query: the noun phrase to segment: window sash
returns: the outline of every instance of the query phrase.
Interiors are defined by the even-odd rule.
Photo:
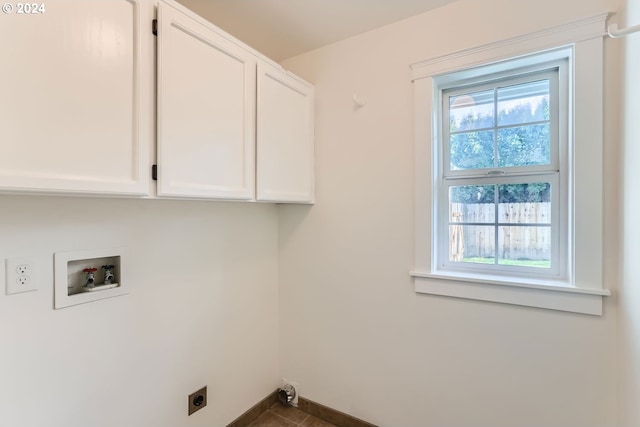
[[[532,67],[522,68],[461,82],[452,81],[440,88],[439,117],[439,133],[441,137],[439,142],[441,158],[437,168],[445,179],[476,177],[486,176],[488,172],[503,174],[523,174],[556,172],[560,170],[560,121],[561,112],[559,107],[560,101],[559,69],[566,64],[562,61],[556,61]],[[449,113],[449,100],[453,97],[471,92],[479,92],[487,90],[496,90],[504,87],[539,81],[544,80],[549,80],[550,138],[550,163],[541,165],[515,166],[502,167],[495,165],[491,167],[457,170],[451,169],[450,146]],[[515,126],[499,126],[497,113],[492,127],[486,129],[493,130],[496,135],[499,129],[504,129]],[[494,151],[497,151],[497,135],[494,144]],[[531,125],[536,123],[524,123],[520,125]],[[497,154],[495,160],[497,162]]]
[[[470,179],[441,180],[438,190],[439,196],[437,202],[436,220],[438,224],[436,244],[437,263],[436,270],[441,271],[483,274],[488,274],[500,276],[539,278],[545,278],[559,280],[566,278],[567,270],[567,260],[565,239],[567,234],[566,223],[561,218],[564,208],[561,201],[560,174],[556,172],[547,174],[523,175],[500,177],[487,177],[479,179]],[[450,206],[449,194],[451,187],[471,185],[479,186],[513,184],[535,183],[546,182],[551,184],[551,195],[550,199],[551,209],[550,230],[551,234],[550,245],[550,256],[551,264],[550,268],[543,268],[493,264],[468,263],[453,261],[449,259],[450,250],[449,246]],[[495,231],[495,253],[498,253],[498,232],[501,226],[525,226],[529,224],[511,224],[499,222],[497,213],[492,222],[488,222],[482,225],[494,227]],[[496,200],[495,210],[499,207]]]

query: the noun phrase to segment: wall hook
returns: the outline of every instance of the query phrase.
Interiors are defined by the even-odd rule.
[[[352,98],[354,103],[357,108],[363,108],[366,104],[366,100],[363,100],[359,98],[358,97],[355,93]]]

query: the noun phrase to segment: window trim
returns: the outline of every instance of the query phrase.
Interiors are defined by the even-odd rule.
[[[416,292],[488,301],[597,315],[602,315],[602,297],[611,294],[604,286],[603,267],[603,168],[602,161],[603,131],[603,39],[607,14],[601,14],[568,24],[516,37],[506,40],[438,57],[412,65],[414,91],[415,137],[415,254],[413,275]],[[571,52],[569,71],[573,77],[568,109],[573,110],[574,118],[572,127],[567,130],[573,167],[569,171],[569,215],[573,220],[567,249],[573,261],[566,281],[523,278],[515,280],[500,276],[464,274],[438,271],[433,256],[434,207],[438,181],[432,164],[437,148],[437,99],[434,78],[465,69],[472,79],[480,66],[487,64],[481,72],[500,71],[503,61],[521,58],[523,67],[532,54],[549,55],[549,59],[557,59],[558,52],[565,56],[567,51]],[[534,62],[539,62],[541,57],[537,56]]]

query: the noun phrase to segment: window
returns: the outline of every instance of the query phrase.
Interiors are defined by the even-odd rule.
[[[436,77],[436,98],[441,100],[437,113],[440,145],[434,166],[437,176],[436,239],[439,243],[435,252],[438,270],[498,275],[509,277],[567,278],[567,179],[566,150],[567,144],[568,114],[561,114],[561,108],[566,111],[568,91],[567,60],[513,69],[510,63],[503,64],[507,71],[494,75],[484,75],[472,80],[457,81],[455,73],[442,77],[448,83],[440,86]]]
[[[602,297],[610,294],[603,282],[602,188],[603,100],[603,31],[606,15],[599,15],[566,25],[421,62],[412,66],[415,98],[415,179],[416,195],[414,279],[416,292],[600,315],[602,311]]]

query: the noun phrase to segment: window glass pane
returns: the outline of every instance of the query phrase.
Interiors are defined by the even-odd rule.
[[[494,90],[484,91],[457,95],[449,97],[449,110],[450,132],[455,132],[494,127]]]
[[[449,227],[449,261],[482,264],[495,264],[495,227],[491,226],[451,225]]]
[[[498,126],[513,125],[543,121],[549,121],[549,81],[547,80],[533,82],[505,87],[498,89]]]
[[[451,135],[449,148],[450,156],[450,170],[462,170],[494,167],[494,161],[495,157],[494,150],[494,131],[481,131],[479,132],[471,132]]]
[[[450,236],[449,251],[449,257],[451,261],[472,263],[491,264],[495,262],[494,248],[495,228],[495,195],[496,185],[477,186],[462,186],[450,187],[450,219],[449,232]],[[487,226],[475,225],[465,225],[470,223],[485,223],[492,224]]]
[[[503,128],[498,130],[498,166],[503,167],[527,166],[532,165],[548,165],[551,161],[550,124],[538,124],[516,127]]]
[[[503,226],[499,228],[498,243],[498,264],[527,267],[547,268],[551,268],[551,226]]]
[[[550,202],[551,198],[551,184],[547,182],[542,182],[538,183],[530,183],[504,184],[498,185],[498,191],[499,213],[501,208],[507,204],[533,204],[537,203]],[[501,218],[499,222],[505,222],[509,223],[514,222],[539,223],[549,223],[548,217],[543,221],[521,221],[503,220],[501,213]]]
[[[460,186],[450,187],[449,194],[449,207],[450,223],[489,223],[493,224],[495,221],[495,185],[490,185],[480,186],[470,185],[468,186]]]

